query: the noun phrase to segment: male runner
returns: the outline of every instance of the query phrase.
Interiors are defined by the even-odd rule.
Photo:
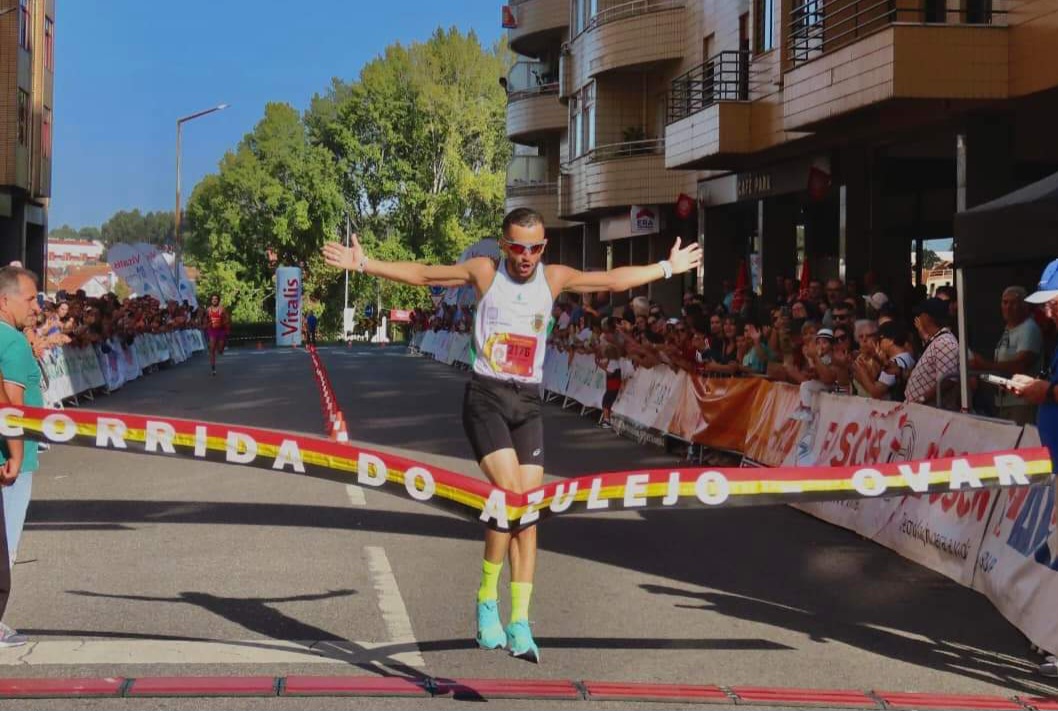
[[[216,356],[223,353],[229,327],[230,319],[226,310],[221,304],[219,294],[214,293],[210,298],[210,303],[206,310],[207,332],[211,370],[211,375],[216,376]]]
[[[697,243],[682,248],[678,237],[668,259],[651,265],[623,267],[604,272],[584,272],[565,266],[539,264],[547,242],[542,217],[534,210],[521,208],[511,211],[503,221],[501,244],[503,256],[498,262],[484,256],[448,266],[378,261],[367,257],[354,234],[349,248],[333,242],[323,247],[327,264],[411,285],[456,287],[473,284],[477,295],[473,343],[473,375],[466,388],[463,410],[464,428],[480,466],[493,485],[520,494],[543,483],[543,426],[539,392],[550,316],[555,299],[562,292],[624,291],[694,269],[702,257]],[[477,597],[477,643],[484,649],[509,647],[512,655],[539,663],[540,654],[527,621],[535,568],[537,536],[534,526],[513,534],[487,529],[481,582]],[[511,618],[505,631],[497,609],[497,586],[503,562],[508,556],[511,563]]]

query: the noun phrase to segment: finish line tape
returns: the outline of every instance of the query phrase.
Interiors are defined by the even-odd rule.
[[[504,490],[477,479],[389,454],[314,437],[215,423],[80,410],[75,411],[25,407],[0,407],[0,437],[23,437],[60,444],[239,465],[271,471],[286,471],[375,489],[439,507],[502,531],[515,531],[562,513],[698,507],[711,508],[829,501],[1029,485],[1047,480],[1053,470],[1047,449],[1043,447],[931,460],[855,467],[804,467],[640,470],[595,474],[549,483],[522,494]]]

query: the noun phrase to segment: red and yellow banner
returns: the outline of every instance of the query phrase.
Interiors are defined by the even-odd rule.
[[[589,475],[550,483],[522,494],[494,487],[484,481],[398,456],[319,438],[275,431],[177,419],[86,411],[54,410],[26,407],[0,408],[0,437],[25,437],[55,443],[153,455],[203,460],[301,474],[364,486],[443,508],[503,531],[516,531],[556,514],[654,508],[742,506],[827,501],[1027,485],[1047,479],[1052,471],[1047,449],[1039,448],[904,463],[849,467],[791,467],[718,469],[684,468],[627,471]]]

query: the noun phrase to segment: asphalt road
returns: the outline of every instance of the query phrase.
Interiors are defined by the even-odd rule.
[[[0,651],[0,676],[292,675],[297,674],[427,674],[439,677],[575,679],[965,693],[1056,693],[1038,676],[1025,639],[980,596],[859,537],[788,508],[624,512],[560,517],[540,525],[541,554],[531,617],[544,660],[539,666],[474,647],[472,621],[482,545],[480,525],[386,494],[288,474],[57,446],[42,457],[6,620],[33,638],[28,647]],[[321,349],[354,439],[467,474],[477,473],[458,418],[466,374],[392,348]],[[303,351],[235,350],[222,357],[215,379],[203,357],[150,376],[87,407],[211,420],[316,434],[323,427],[307,355]],[[549,405],[546,416],[548,474],[556,477],[676,462],[673,457],[619,438],[572,411]],[[222,703],[217,708],[322,708],[336,704],[279,699]],[[144,708],[144,700],[34,703],[35,708]],[[390,701],[386,708],[453,707],[453,701]],[[213,708],[209,702],[157,701],[157,708]]]

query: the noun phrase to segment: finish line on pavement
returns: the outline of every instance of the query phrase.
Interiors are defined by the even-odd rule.
[[[880,690],[842,690],[670,684],[573,680],[517,680],[398,676],[289,676],[199,677],[173,677],[42,678],[0,679],[0,699],[198,697],[389,697],[426,698],[447,697],[457,700],[519,699],[561,701],[630,701],[704,703],[710,704],[823,708],[873,709],[987,709],[1023,711],[1058,709],[1058,698],[987,695],[966,695],[892,692]]]

